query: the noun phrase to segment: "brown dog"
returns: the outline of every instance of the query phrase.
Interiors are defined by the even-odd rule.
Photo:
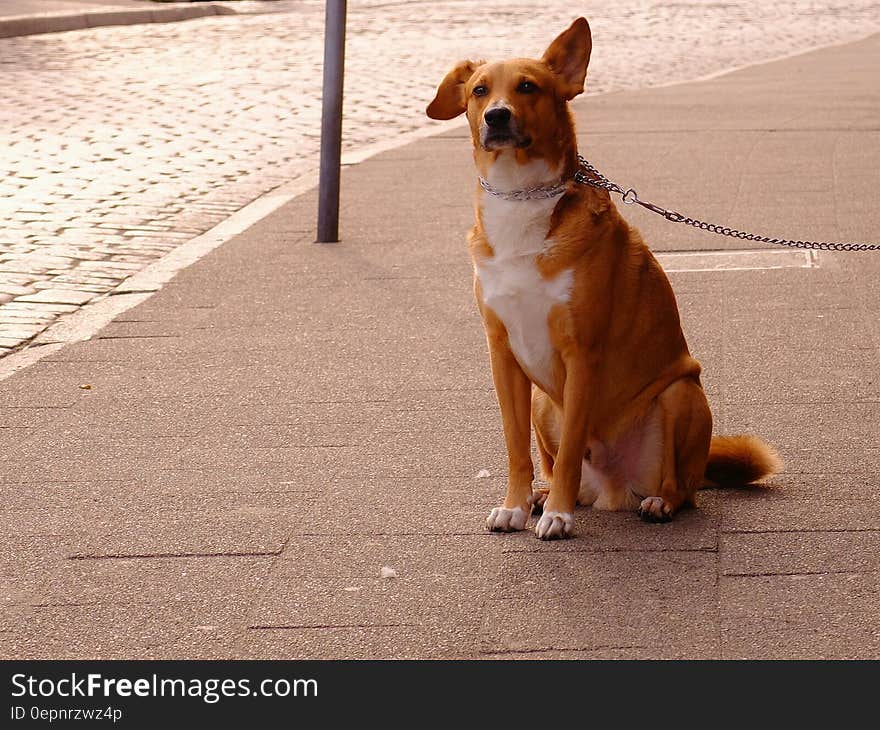
[[[481,179],[476,196],[476,222],[467,239],[475,270],[475,292],[488,340],[493,377],[502,415],[509,462],[506,499],[486,519],[490,531],[523,530],[539,495],[533,492],[530,420],[535,429],[543,470],[551,486],[534,531],[541,540],[570,536],[576,502],[606,509],[636,509],[647,520],[666,521],[684,504],[693,504],[695,493],[707,480],[720,484],[746,484],[774,473],[781,466],[771,448],[753,436],[712,437],[712,416],[700,382],[700,365],[690,354],[682,332],[675,298],[667,277],[638,233],[621,218],[608,193],[573,181],[578,164],[575,130],[567,102],[582,92],[591,49],[590,25],[580,17],[551,44],[541,60],[522,59],[493,63],[462,61],[444,78],[426,113],[433,119],[449,119],[466,112],[472,135],[476,168]]]

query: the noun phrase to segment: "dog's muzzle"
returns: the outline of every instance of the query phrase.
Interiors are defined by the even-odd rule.
[[[516,122],[510,109],[502,106],[498,106],[488,109],[484,114],[480,130],[481,144],[485,150],[494,150],[508,148],[521,148],[526,147],[531,143],[531,139],[518,130]]]

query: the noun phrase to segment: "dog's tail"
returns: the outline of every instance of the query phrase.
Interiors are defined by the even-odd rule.
[[[712,436],[708,461],[705,473],[706,486],[730,487],[748,485],[773,475],[781,471],[783,467],[782,461],[773,448],[757,437],[750,435],[739,435],[735,436]]]

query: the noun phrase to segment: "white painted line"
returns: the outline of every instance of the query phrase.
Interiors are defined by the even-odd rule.
[[[707,251],[655,253],[656,258],[667,273],[680,273],[722,271],[741,271],[792,268],[818,268],[818,252],[805,250],[734,250],[730,251]]]

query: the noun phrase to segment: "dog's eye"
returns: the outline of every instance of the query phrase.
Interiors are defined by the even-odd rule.
[[[485,96],[488,92],[488,88],[484,85],[479,85],[473,88],[473,95],[478,97]]]
[[[534,82],[528,81],[522,81],[517,87],[518,92],[527,94],[532,93],[538,90],[537,86]]]

